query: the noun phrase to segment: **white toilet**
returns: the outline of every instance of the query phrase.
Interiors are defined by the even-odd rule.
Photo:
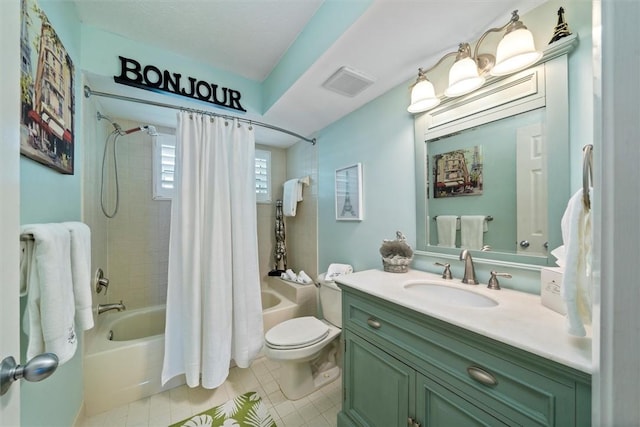
[[[265,343],[264,354],[269,358],[281,362],[281,367],[278,382],[283,394],[290,400],[296,400],[308,395],[323,386],[336,379],[341,372],[336,360],[339,348],[339,337],[342,325],[341,310],[341,291],[334,282],[328,282],[324,280],[324,273],[317,278],[320,283],[319,294],[320,305],[324,315],[324,321],[311,316],[290,319],[279,324],[270,329],[265,335]]]

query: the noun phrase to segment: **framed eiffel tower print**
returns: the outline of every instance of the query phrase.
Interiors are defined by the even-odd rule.
[[[363,217],[362,192],[362,163],[335,170],[335,196],[336,220],[353,221],[361,221]]]

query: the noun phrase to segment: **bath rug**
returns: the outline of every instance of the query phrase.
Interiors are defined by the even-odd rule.
[[[256,392],[249,392],[232,399],[223,404],[217,406],[193,416],[182,421],[171,425],[168,427],[216,427],[220,426],[225,427],[277,427],[270,414],[266,406]]]

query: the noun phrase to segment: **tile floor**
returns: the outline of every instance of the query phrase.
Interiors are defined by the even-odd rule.
[[[199,388],[190,388],[185,385],[151,396],[85,419],[80,427],[165,427],[227,401],[237,395],[250,391],[258,392],[269,409],[278,427],[335,427],[337,414],[341,408],[342,399],[340,378],[308,396],[296,401],[288,401],[280,390],[276,381],[280,367],[279,363],[261,357],[254,362],[250,368],[242,369],[235,367],[231,369],[227,381],[220,387],[214,390]]]

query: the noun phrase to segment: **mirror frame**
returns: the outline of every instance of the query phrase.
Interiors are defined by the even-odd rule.
[[[565,206],[570,196],[569,169],[570,162],[569,143],[569,106],[568,55],[578,44],[577,34],[573,34],[548,46],[539,62],[530,68],[510,76],[502,77],[489,77],[482,88],[463,97],[446,99],[436,108],[416,116],[414,121],[416,174],[416,247],[419,254],[438,257],[458,257],[460,248],[443,248],[429,245],[427,221],[431,220],[428,214],[428,198],[426,193],[427,165],[427,142],[494,121],[539,108],[546,107],[545,133],[546,137],[548,175],[547,182],[548,192],[548,215],[549,251],[561,245],[562,241],[560,224]],[[552,256],[537,256],[495,251],[485,252],[472,250],[474,258],[532,266],[550,266],[556,264]]]

